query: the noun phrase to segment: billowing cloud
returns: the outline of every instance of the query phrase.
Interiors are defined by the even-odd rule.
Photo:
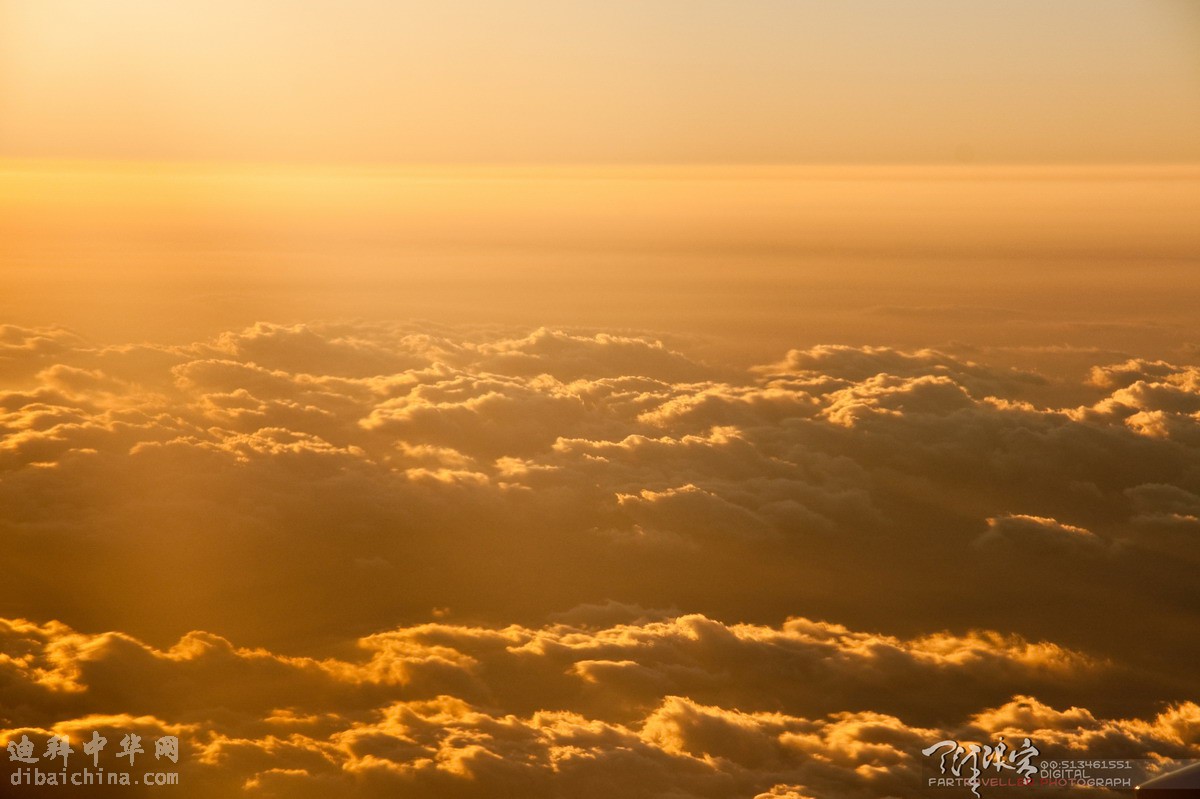
[[[1061,749],[1178,758],[1195,754],[1194,663],[1200,642],[1177,636],[1197,623],[1200,492],[1200,385],[1194,365],[1136,359],[1066,376],[996,367],[946,351],[834,346],[791,351],[779,362],[747,371],[707,364],[653,337],[598,331],[513,331],[343,322],[254,326],[185,345],[93,346],[66,330],[0,329],[0,529],[8,552],[0,691],[10,732],[105,718],[187,732],[211,787],[264,795],[479,795],[479,785],[521,786],[522,796],[912,796],[919,749],[940,735],[1037,734]]]
[[[696,615],[599,628],[565,626],[490,628],[431,623],[363,637],[353,657],[304,657],[238,647],[218,636],[193,631],[163,650],[120,633],[82,634],[61,623],[0,622],[0,643],[7,654],[0,677],[6,707],[21,709],[22,723],[6,717],[3,737],[64,735],[81,742],[94,730],[114,741],[131,731],[146,738],[174,735],[183,741],[181,773],[195,795],[396,796],[493,794],[518,787],[532,795],[725,797],[742,795],[865,796],[921,796],[922,749],[943,739],[991,740],[1000,735],[1034,737],[1048,756],[1181,759],[1200,756],[1200,707],[1182,702],[1145,719],[1105,719],[1080,706],[1056,707],[1025,695],[984,700],[991,686],[1013,681],[1054,691],[1117,678],[1111,666],[1059,647],[985,632],[962,638],[944,634],[904,640],[796,618],[779,627],[727,625]],[[945,718],[934,722],[929,711],[936,706]]]
[[[1006,547],[1020,551],[1035,551],[1043,554],[1047,549],[1066,549],[1078,554],[1096,553],[1107,546],[1105,542],[1089,530],[1048,518],[1018,514],[988,518],[988,531],[975,540],[975,544],[980,547]]]

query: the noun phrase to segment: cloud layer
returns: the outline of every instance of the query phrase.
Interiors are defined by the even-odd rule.
[[[947,735],[1035,734],[1064,751],[1178,758],[1197,755],[1196,663],[1200,637],[1179,635],[1200,622],[1200,366],[1151,360],[1099,363],[1080,379],[997,367],[963,353],[831,345],[796,351],[749,372],[701,362],[646,336],[590,331],[518,331],[347,322],[255,326],[186,345],[93,346],[66,329],[0,328],[0,522],[10,565],[4,585],[0,692],[9,733],[105,720],[182,731],[207,791],[242,789],[258,795],[787,796],[918,795],[919,749]]]
[[[20,707],[25,723],[4,719],[6,737],[66,735],[79,742],[96,729],[111,739],[133,730],[148,738],[169,733],[186,741],[181,772],[194,795],[305,796],[538,796],[725,797],[798,792],[803,796],[923,796],[921,749],[943,739],[1036,738],[1045,756],[1177,760],[1200,756],[1200,705],[1180,702],[1144,719],[1104,719],[1079,706],[1056,707],[1022,694],[975,709],[967,704],[997,682],[1050,689],[1081,680],[1097,686],[1111,678],[1111,667],[1058,647],[988,633],[902,640],[795,617],[780,627],[728,625],[694,615],[597,627],[560,623],[539,627],[484,628],[432,623],[360,638],[354,656],[316,659],[242,648],[211,634],[191,633],[164,650],[121,634],[84,635],[60,624],[0,623],[0,647],[20,654],[0,661],[5,707]],[[934,725],[913,721],[937,706],[947,717]],[[913,714],[887,712],[887,706],[917,708]]]

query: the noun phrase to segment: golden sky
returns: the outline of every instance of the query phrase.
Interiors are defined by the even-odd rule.
[[[758,0],[748,3],[695,0],[556,1],[258,0],[0,0],[0,156],[344,162],[1092,162],[1193,161],[1200,157],[1200,12],[1190,0],[906,0]]]
[[[712,0],[433,2],[235,0],[0,0],[0,743],[69,736],[73,771],[95,762],[116,774],[121,736],[145,737],[139,768],[179,771],[178,787],[120,788],[113,796],[398,799],[928,799],[929,745],[1033,740],[1046,758],[1132,759],[1138,776],[1200,758],[1200,139],[1200,13],[1190,0],[719,2]],[[179,764],[153,757],[153,740],[179,737]],[[94,730],[111,742],[97,762],[81,750]],[[24,767],[0,757],[0,794]]]

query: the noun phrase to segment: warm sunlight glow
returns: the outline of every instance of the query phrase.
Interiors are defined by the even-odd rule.
[[[757,799],[1121,799],[1138,783],[1200,762],[1200,12],[1193,0],[304,0],[0,0],[0,746],[0,794],[208,799]],[[971,776],[970,745],[989,747],[981,785]]]

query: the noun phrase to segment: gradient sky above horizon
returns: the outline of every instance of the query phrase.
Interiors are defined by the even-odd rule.
[[[0,263],[9,289],[0,309],[15,324],[66,324],[101,341],[197,337],[266,319],[283,323],[353,316],[714,333],[760,360],[803,341],[916,346],[952,339],[982,342],[1011,333],[974,322],[933,327],[869,317],[876,307],[1035,308],[1048,316],[1105,314],[1110,321],[1188,320],[1200,201],[1200,12],[1187,2],[905,2],[545,2],[307,2],[0,0]],[[1155,354],[1179,337],[1166,331],[1139,344]],[[747,166],[755,162],[805,162],[812,167]]]
[[[665,0],[603,3],[457,0],[429,3],[352,0],[348,2],[87,0],[0,0],[0,157],[335,162],[1038,162],[1191,162],[1200,159],[1200,10],[1185,0],[1115,2],[1014,0],[863,2]]]

